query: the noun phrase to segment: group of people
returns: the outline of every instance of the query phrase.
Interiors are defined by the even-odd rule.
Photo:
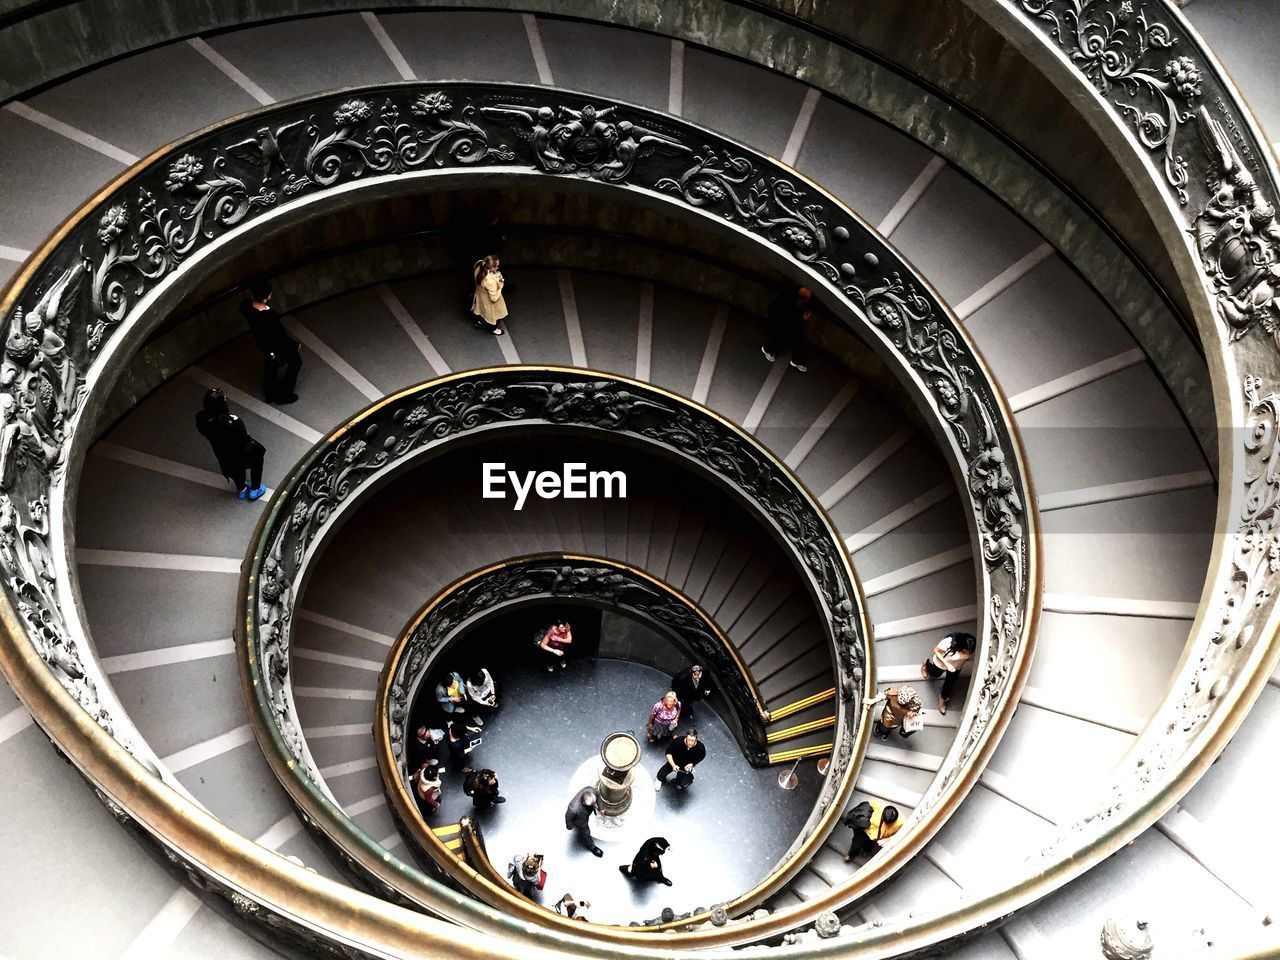
[[[679,734],[680,723],[693,721],[695,704],[710,697],[713,691],[709,678],[701,664],[694,664],[670,677],[671,688],[650,712],[646,726],[649,743],[665,743],[664,760],[656,772],[653,789],[659,790],[674,776],[676,790],[685,790],[694,781],[694,768],[706,758],[706,749],[692,725]],[[569,802],[564,813],[565,829],[574,833],[577,844],[597,858],[605,854],[591,833],[591,817],[598,815],[599,796],[595,787],[587,786],[578,791]],[[663,871],[661,856],[672,848],[665,837],[651,837],[645,841],[630,862],[619,866],[619,872],[630,881],[673,884]],[[514,855],[507,866],[507,877],[515,889],[527,897],[546,883],[545,858],[540,852]],[[538,646],[549,659],[546,668],[554,671],[556,662],[562,663],[563,651],[552,644],[567,637],[571,643],[571,629],[566,621],[545,628]],[[582,910],[588,905],[575,901],[571,912],[566,912],[565,901],[573,899],[567,894],[556,906],[557,910],[576,919],[583,919]]]
[[[442,719],[441,727],[418,725],[408,746],[411,773],[409,786],[424,820],[440,810],[442,794],[442,774],[446,771],[445,760],[460,773],[463,792],[470,798],[476,811],[507,802],[501,794],[498,776],[492,769],[471,767],[470,755],[481,745],[485,716],[496,710],[498,700],[496,683],[488,668],[477,666],[468,670],[465,678],[457,671],[447,671],[435,685],[433,693]]]
[[[897,833],[901,826],[900,812],[896,806],[874,799],[858,803],[847,812],[841,822],[853,830],[846,862],[865,854],[877,852],[883,843]],[[928,680],[942,679],[938,702],[938,711],[945,715],[957,680],[963,667],[972,657],[976,647],[976,639],[972,634],[957,631],[943,637],[920,666],[921,678]],[[875,736],[886,741],[895,729],[902,738],[908,738],[923,727],[923,702],[920,694],[913,686],[902,684],[889,687],[870,701],[871,705],[884,704],[873,725]]]
[[[922,679],[943,679],[938,701],[939,713],[945,715],[961,669],[971,658],[976,647],[976,637],[964,632],[955,632],[944,637],[922,663],[920,669]],[[870,701],[869,705],[885,704],[872,725],[876,736],[882,740],[887,740],[894,729],[904,739],[923,729],[923,701],[918,691],[911,685],[903,684],[889,687]]]

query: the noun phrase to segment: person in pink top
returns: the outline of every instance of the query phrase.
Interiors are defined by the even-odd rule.
[[[562,670],[566,665],[566,648],[573,643],[573,639],[570,624],[566,621],[560,621],[547,628],[543,633],[537,647],[543,652],[546,659],[544,666],[547,672],[553,672],[557,662]]]
[[[669,691],[652,708],[646,724],[647,739],[651,743],[669,739],[674,733],[678,726],[681,713],[681,704],[674,692]]]

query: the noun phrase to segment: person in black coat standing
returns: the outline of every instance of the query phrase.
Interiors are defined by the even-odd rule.
[[[203,397],[203,408],[196,416],[196,428],[210,443],[223,476],[231,480],[235,486],[239,499],[256,500],[265,494],[267,488],[261,483],[265,450],[263,445],[249,436],[242,420],[231,413],[222,390],[212,389]],[[250,480],[246,484],[246,473]]]
[[[789,364],[800,373],[807,372],[807,360],[808,344],[805,336],[804,323],[811,318],[812,291],[804,287],[798,287],[783,293],[768,308],[766,321],[770,339],[761,349],[766,358],[772,363],[785,348],[790,350]]]
[[[298,344],[285,330],[279,315],[269,304],[272,293],[270,285],[264,282],[257,282],[249,288],[247,297],[241,302],[240,309],[253,335],[256,344],[263,357],[263,394],[268,403],[288,404],[298,400],[295,388],[298,373],[302,362]]]
[[[505,803],[507,798],[501,796],[497,775],[493,770],[485,768],[477,771],[469,771],[465,774],[463,783],[464,793],[471,797],[475,809],[484,810],[494,805]]]
[[[695,721],[694,706],[696,702],[708,699],[713,691],[709,679],[700,664],[694,664],[685,670],[672,676],[670,689],[675,692],[682,707],[681,720],[691,723]]]
[[[595,843],[590,831],[590,818],[596,811],[596,794],[594,788],[589,787],[581,789],[568,804],[565,814],[565,823],[566,829],[574,831],[579,844],[597,857],[603,857],[603,851]]]
[[[619,871],[628,879],[652,882],[660,882],[667,886],[672,886],[672,881],[663,874],[660,857],[670,849],[670,843],[663,837],[653,837],[645,841],[631,863],[619,867]]]
[[[694,767],[706,758],[706,747],[699,741],[696,729],[689,728],[682,738],[672,738],[667,750],[665,762],[657,774],[655,788],[660,790],[672,773],[676,775],[675,788],[682,791],[694,781]]]

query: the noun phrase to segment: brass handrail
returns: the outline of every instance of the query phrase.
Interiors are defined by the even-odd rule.
[[[627,563],[590,555],[562,553],[545,553],[515,558],[472,571],[439,590],[400,631],[387,656],[377,684],[373,722],[375,757],[398,826],[443,869],[453,874],[456,861],[420,813],[407,785],[402,742],[418,686],[403,675],[414,639],[422,625],[461,591],[470,587],[490,595],[486,582],[495,573],[520,575],[531,562],[552,561],[556,563],[581,564],[623,572],[672,597],[679,604],[689,608],[716,637],[743,672],[743,677],[754,696],[760,722],[766,714],[755,683],[733,644],[709,615],[678,589]],[[431,648],[428,656],[415,664],[415,678],[419,680],[429,674],[433,665],[470,626],[471,617],[461,617],[457,611],[447,610],[444,614],[451,623],[447,635]],[[459,878],[471,893],[485,900],[505,899],[510,887],[500,878],[498,883],[487,882],[483,869],[474,874],[464,873]],[[769,876],[724,907],[731,916],[739,904],[757,901],[756,888],[769,883]],[[393,726],[392,692],[397,686],[402,690],[404,715],[396,731]],[[517,599],[521,601],[540,594],[523,593],[511,600],[489,599],[485,611],[498,610]],[[478,885],[471,882],[477,874],[482,882]],[[545,911],[546,907],[533,903],[534,908]],[[554,594],[559,599],[568,599],[562,594]],[[499,890],[503,898],[493,896]]]

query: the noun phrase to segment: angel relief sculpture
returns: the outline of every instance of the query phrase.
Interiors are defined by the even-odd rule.
[[[0,365],[0,489],[8,489],[13,483],[15,466],[24,458],[32,458],[45,470],[53,470],[60,461],[65,422],[76,407],[80,383],[67,349],[66,334],[81,285],[83,266],[79,263],[60,274],[32,309],[25,311],[20,307],[15,310],[4,345],[4,357]]]
[[[531,142],[535,161],[540,168],[550,173],[583,175],[606,182],[620,182],[628,178],[638,160],[654,154],[681,156],[690,152],[682,144],[653,130],[613,117],[616,107],[599,108],[588,104],[577,110],[563,105],[556,109],[546,106],[536,108],[514,104],[497,104],[480,108],[483,115],[505,126],[514,128],[518,136]]]
[[[1202,107],[1200,111],[1200,132],[1206,151],[1215,161],[1216,170],[1209,183],[1209,199],[1197,217],[1192,231],[1205,269],[1215,289],[1220,314],[1231,329],[1231,339],[1240,339],[1256,322],[1280,344],[1280,225],[1276,219],[1276,208],[1267,199],[1232,144],[1224,128]]]

